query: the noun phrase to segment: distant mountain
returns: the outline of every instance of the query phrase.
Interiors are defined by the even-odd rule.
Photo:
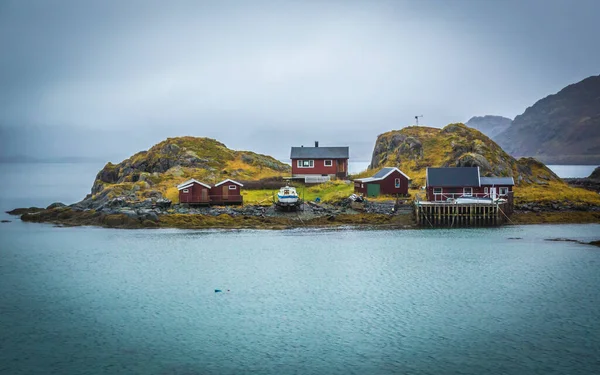
[[[465,125],[472,128],[476,129],[480,131],[492,139],[510,127],[512,120],[508,118],[500,116],[487,115],[485,116],[476,116],[467,121]]]
[[[600,75],[587,78],[577,83],[569,85],[555,94],[540,100],[514,119],[510,127],[493,138],[502,148],[515,157],[526,156],[532,156],[546,163],[563,164],[600,164]]]

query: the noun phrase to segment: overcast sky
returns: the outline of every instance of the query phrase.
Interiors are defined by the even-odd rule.
[[[413,124],[415,115],[423,115],[423,124],[440,127],[452,122],[465,122],[473,115],[495,114],[513,118],[541,98],[583,78],[600,73],[599,23],[600,0],[510,0],[318,1],[103,1],[0,0],[0,156],[19,154],[46,156],[92,156],[117,161],[168,137],[187,135],[214,137],[232,148],[257,151],[288,159],[290,146],[320,141],[322,145],[350,145],[353,159],[369,159],[377,134]]]

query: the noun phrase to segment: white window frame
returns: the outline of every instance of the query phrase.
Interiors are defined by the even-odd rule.
[[[508,191],[509,191],[508,187],[499,187],[499,194],[500,196],[504,196],[508,195]]]
[[[395,178],[395,188],[398,189],[401,187],[401,179],[399,178]]]
[[[183,189],[182,192],[185,193],[189,193],[189,189]]]
[[[433,194],[435,195],[439,195],[443,194],[443,188],[439,187],[435,188],[434,186],[433,190]],[[439,190],[439,192],[435,192],[437,191]]]
[[[364,188],[364,184],[361,183],[361,188]]]
[[[473,195],[473,188],[471,187],[463,187],[463,196],[466,197],[472,197]],[[466,192],[469,191],[469,193]]]
[[[324,160],[324,166],[327,167],[332,167],[333,165],[333,160]]]
[[[297,167],[300,168],[314,168],[314,160],[302,159],[298,159],[297,162]],[[309,163],[308,164],[308,166],[304,166],[305,162]]]
[[[484,187],[484,194],[489,194],[489,188],[488,187]]]
[[[237,186],[235,185],[229,185],[229,190],[236,190]]]

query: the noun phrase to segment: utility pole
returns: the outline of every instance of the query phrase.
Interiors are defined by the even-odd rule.
[[[416,123],[417,127],[419,124],[419,117],[423,117],[423,115],[418,115],[420,116],[415,116]]]

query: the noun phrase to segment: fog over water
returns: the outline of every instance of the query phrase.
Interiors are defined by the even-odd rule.
[[[214,137],[233,149],[248,149],[287,159],[290,145],[310,144],[317,139],[324,145],[349,145],[352,159],[369,161],[377,134],[414,123],[414,115],[424,115],[421,123],[438,127],[468,119],[474,115],[496,114],[513,118],[539,99],[589,75],[598,74],[600,50],[594,47],[600,34],[600,2],[592,0],[568,0],[490,1],[284,1],[280,2],[126,1],[79,2],[81,1],[2,1],[0,14],[0,157],[25,155],[47,158],[74,156],[119,161],[166,138],[183,135]]]

